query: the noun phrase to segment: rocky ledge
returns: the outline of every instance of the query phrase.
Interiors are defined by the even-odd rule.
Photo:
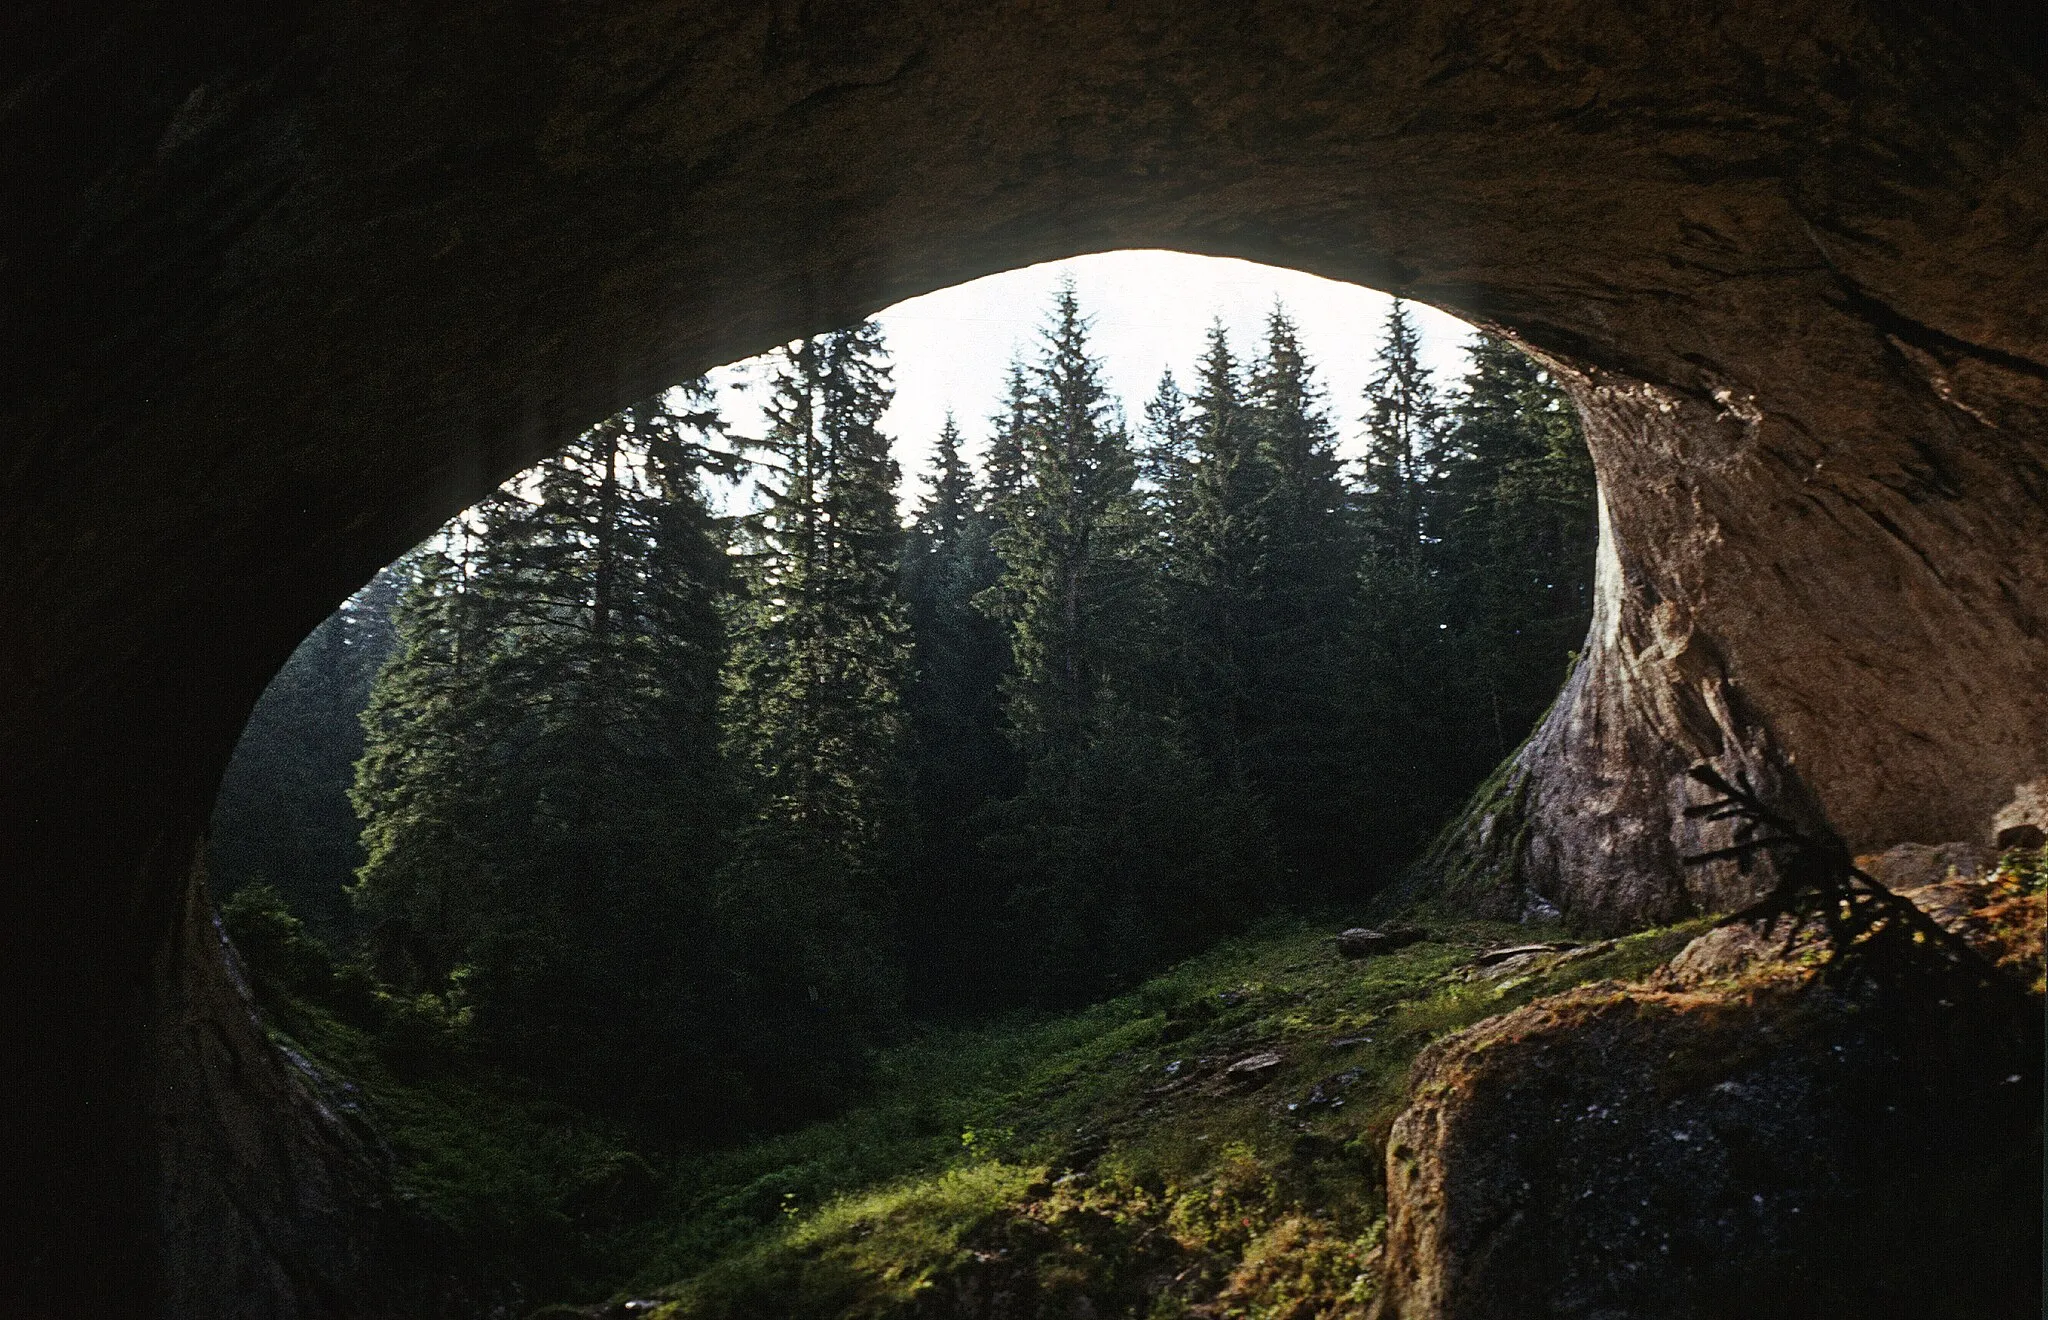
[[[1534,1003],[1433,1044],[1419,1059],[1387,1148],[1388,1222],[1378,1320],[1519,1320],[1539,1316],[1610,1320],[1837,1315],[1994,1318],[2040,1316],[2043,897],[2004,871],[1981,879],[1955,869],[1946,880],[1904,892],[1996,966],[2014,988],[2009,1003],[1839,974],[1818,928],[1724,926],[1699,938],[1648,983],[1599,983]]]

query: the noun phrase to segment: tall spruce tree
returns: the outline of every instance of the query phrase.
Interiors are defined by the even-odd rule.
[[[1406,562],[1422,573],[1433,484],[1443,461],[1445,410],[1430,372],[1421,361],[1419,331],[1405,301],[1392,300],[1375,369],[1366,390],[1364,485],[1360,503],[1372,553],[1383,562]]]
[[[757,475],[763,506],[746,545],[745,593],[734,614],[725,699],[726,750],[749,796],[751,818],[720,888],[720,913],[742,1006],[734,1020],[736,1043],[756,1075],[771,1074],[784,1103],[815,1108],[850,1073],[868,1032],[894,1015],[899,993],[891,934],[901,876],[912,850],[905,695],[911,679],[911,631],[898,583],[904,537],[893,499],[899,471],[879,426],[892,394],[880,330],[870,323],[795,342],[779,353]],[[787,1047],[803,1041],[805,1060]]]
[[[1186,579],[1192,572],[1182,561],[1190,548],[1181,542],[1188,530],[1197,458],[1195,423],[1190,411],[1190,402],[1170,368],[1166,370],[1144,408],[1141,438],[1137,451],[1140,493],[1144,503],[1155,571],[1168,579]]]
[[[1184,708],[1191,697],[1195,662],[1186,617],[1194,605],[1194,584],[1202,572],[1202,542],[1197,534],[1196,485],[1199,461],[1196,414],[1171,369],[1166,369],[1145,408],[1137,448],[1136,520],[1140,534],[1136,551],[1164,613],[1157,628],[1158,644],[1148,650],[1148,671],[1140,682],[1154,705]]]
[[[909,531],[902,578],[915,644],[915,676],[906,701],[912,739],[914,809],[921,844],[913,889],[904,896],[903,943],[912,1002],[923,1011],[954,1011],[984,1001],[982,936],[1000,914],[1000,896],[991,892],[978,854],[974,820],[985,803],[1017,791],[1017,757],[1002,732],[1000,686],[1010,655],[1002,628],[973,603],[997,575],[986,492],[962,452],[962,436],[949,413],[937,438],[924,496]]]
[[[1013,663],[1005,685],[1006,716],[1020,744],[1032,756],[1068,753],[1081,745],[1107,692],[1130,673],[1146,588],[1135,547],[1141,534],[1134,489],[1136,467],[1129,437],[1102,381],[1102,366],[1088,351],[1086,320],[1071,282],[1058,291],[1039,362],[1029,372],[1028,395],[1016,409],[1021,467],[1014,491],[997,493],[994,544],[1003,568],[984,605],[1008,631]],[[992,486],[1006,479],[1000,466],[991,472]],[[1001,445],[992,454],[998,463],[1009,457]]]
[[[1268,502],[1273,492],[1272,467],[1259,443],[1259,429],[1247,400],[1242,371],[1220,323],[1210,328],[1207,349],[1199,367],[1190,423],[1195,454],[1180,540],[1186,545],[1179,623],[1187,674],[1187,713],[1197,741],[1222,783],[1242,790],[1250,787],[1252,744],[1260,738],[1266,660],[1262,635],[1267,594]]]
[[[1137,459],[1088,347],[1086,320],[1070,283],[1057,293],[1021,416],[1022,480],[998,503],[1000,578],[983,600],[1008,631],[1012,661],[1004,695],[1009,725],[1029,763],[1024,791],[986,813],[989,870],[1010,889],[1006,956],[1026,998],[1072,1003],[1111,989],[1230,930],[1248,912],[1250,896],[1271,878],[1262,820],[1245,795],[1219,790],[1205,761],[1188,747],[1168,694],[1150,680],[1170,645],[1147,508],[1136,486]]]
[[[990,417],[991,437],[984,461],[984,507],[991,518],[1001,518],[1008,502],[1017,497],[1027,479],[1027,434],[1033,411],[1033,397],[1030,378],[1024,363],[1021,358],[1010,361],[1006,376],[1005,394],[997,412]]]
[[[1298,329],[1284,308],[1276,307],[1268,317],[1265,353],[1253,369],[1248,396],[1261,452],[1271,471],[1272,496],[1263,514],[1270,531],[1269,573],[1285,592],[1285,610],[1301,622],[1326,619],[1338,611],[1353,589],[1351,555],[1358,543],[1346,511],[1351,497],[1343,476],[1335,432],[1324,409],[1322,392],[1299,340]]]
[[[680,954],[707,926],[702,900],[726,806],[715,726],[723,631],[715,600],[725,569],[697,483],[709,458],[700,438],[712,417],[659,401],[629,409],[588,431],[524,482],[488,500],[438,545],[415,556],[396,618],[398,646],[378,678],[363,718],[367,741],[354,792],[368,856],[355,887],[382,973],[401,990],[471,1011],[483,1046],[550,1085],[577,1091],[603,1077],[603,1101],[634,1108],[677,1103],[704,1074],[693,1008],[701,1013],[707,988]]]
[[[445,994],[489,932],[497,903],[498,855],[517,850],[500,835],[514,817],[497,796],[505,781],[477,771],[510,754],[509,704],[493,700],[479,683],[489,663],[494,631],[481,597],[478,543],[514,497],[502,490],[445,528],[440,536],[399,563],[404,585],[393,612],[395,643],[361,715],[365,744],[349,796],[362,823],[363,863],[351,892],[380,975],[406,994]]]
[[[1280,843],[1296,874],[1296,892],[1315,897],[1347,893],[1358,881],[1359,841],[1343,787],[1354,778],[1357,752],[1345,726],[1355,699],[1347,670],[1346,635],[1355,608],[1360,547],[1333,428],[1324,409],[1322,395],[1292,319],[1277,305],[1267,319],[1265,351],[1252,370],[1247,399],[1262,467],[1256,609],[1251,627],[1255,704],[1247,753],[1252,776],[1272,814]]]
[[[782,352],[773,384],[758,480],[763,503],[748,546],[747,598],[735,617],[728,691],[728,741],[762,812],[812,834],[869,879],[879,883],[890,851],[903,848],[906,734],[902,705],[910,671],[910,631],[898,581],[904,538],[893,501],[898,469],[878,425],[892,395],[878,327],[869,324],[796,342]]]
[[[1357,498],[1361,539],[1360,598],[1348,644],[1356,692],[1351,729],[1361,767],[1352,787],[1369,855],[1389,870],[1403,865],[1464,787],[1454,725],[1456,654],[1450,639],[1445,585],[1439,573],[1441,475],[1445,459],[1445,411],[1431,374],[1420,359],[1420,335],[1406,304],[1396,299],[1390,309],[1374,372],[1366,389],[1364,484]]]

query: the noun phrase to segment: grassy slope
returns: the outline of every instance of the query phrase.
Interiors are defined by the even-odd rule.
[[[398,1198],[387,1281],[422,1314],[524,1314],[536,1299],[599,1295],[615,1287],[630,1267],[638,1244],[631,1232],[659,1202],[658,1175],[622,1134],[584,1114],[534,1095],[514,1078],[448,1056],[430,1040],[411,1050],[396,1050],[323,1007],[258,986],[272,1037],[310,1067],[330,1107],[353,1123],[388,1162]]]
[[[1661,963],[1709,924],[1705,920],[1481,970],[1485,950],[1553,939],[1559,932],[1423,912],[1432,940],[1358,963],[1336,957],[1329,924],[1275,922],[1198,957],[1122,997],[1064,1017],[928,1035],[878,1056],[864,1103],[829,1122],[710,1155],[650,1157],[630,1137],[465,1058],[433,1014],[387,1004],[376,1035],[348,1023],[367,1019],[339,976],[292,970],[292,924],[242,932],[273,1034],[317,1073],[329,1104],[388,1150],[404,1216],[392,1273],[423,1315],[522,1315],[539,1302],[607,1295],[655,1300],[630,1315],[684,1318],[987,1315],[1240,1315],[1275,1320],[1350,1313],[1366,1300],[1384,1207],[1382,1151],[1415,1055],[1431,1040],[1534,999],[1592,981],[1634,978]],[[2006,882],[2027,901],[1980,912],[2003,943],[2038,951],[2038,894],[2048,880],[2043,857],[2009,854]],[[323,981],[335,986],[309,1000],[277,986]],[[2032,924],[2015,936],[1999,927],[2009,906]],[[1271,1066],[1231,1071],[1262,1054]]]
[[[1437,939],[1359,963],[1338,959],[1327,927],[1273,925],[1210,952],[1120,998],[1056,1020],[926,1038],[882,1057],[872,1099],[837,1120],[673,1168],[667,1205],[635,1234],[641,1258],[624,1294],[663,1299],[660,1317],[910,1316],[1007,1295],[1012,1313],[1066,1309],[1084,1295],[1093,1314],[1305,1316],[1346,1313],[1370,1294],[1365,1263],[1384,1211],[1381,1153],[1413,1056],[1432,1039],[1536,997],[1587,981],[1638,975],[1671,956],[1703,923],[1646,933],[1487,979],[1467,979],[1485,949],[1552,938],[1530,927],[1443,918],[1427,923]],[[1233,1074],[1231,1065],[1265,1053],[1280,1056],[1271,1066]]]
[[[877,1057],[867,1100],[832,1121],[711,1155],[645,1156],[626,1135],[423,1041],[406,1052],[301,999],[265,995],[274,1034],[328,1076],[329,1100],[389,1147],[406,1223],[399,1266],[422,1307],[439,1314],[520,1314],[539,1302],[606,1295],[661,1299],[663,1317],[889,1317],[975,1306],[1007,1293],[1009,1314],[1069,1309],[1083,1296],[1095,1315],[1220,1314],[1295,1318],[1347,1312],[1370,1290],[1364,1264],[1383,1214],[1382,1149],[1413,1058],[1430,1040],[1536,997],[1592,980],[1637,976],[1675,953],[1704,923],[1645,933],[1475,980],[1474,961],[1484,950],[1557,938],[1554,930],[1425,915],[1433,940],[1356,963],[1336,957],[1330,924],[1269,923],[1112,1000],[1063,1017],[930,1034]],[[1277,1054],[1270,1066],[1232,1073],[1233,1064]]]

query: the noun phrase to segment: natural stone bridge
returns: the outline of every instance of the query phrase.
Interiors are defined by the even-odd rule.
[[[1600,605],[1584,664],[1526,753],[1529,782],[1468,848],[1509,901],[1530,889],[1591,924],[1620,925],[1733,898],[1733,875],[1680,874],[1679,775],[1696,759],[1743,772],[1856,847],[1975,838],[2048,766],[2048,138],[2037,4],[1747,0],[1343,3],[1336,0],[765,3],[166,5],[105,1],[21,6],[0,26],[0,483],[0,863],[7,881],[0,1308],[12,1315],[326,1315],[364,1310],[362,1188],[337,1136],[263,1044],[226,980],[192,867],[214,787],[247,709],[298,638],[380,565],[577,429],[663,384],[925,291],[1031,261],[1133,245],[1241,256],[1380,287],[1502,330],[1559,368],[1584,412],[1606,498]]]

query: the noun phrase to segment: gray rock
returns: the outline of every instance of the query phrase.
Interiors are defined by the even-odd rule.
[[[1917,889],[1954,878],[1977,879],[1988,873],[1996,863],[1996,852],[1980,845],[1961,842],[1939,844],[1901,843],[1877,854],[1857,858],[1859,867],[1884,886],[1895,891]]]
[[[1335,938],[1338,955],[1348,959],[1359,959],[1390,952],[1427,939],[1429,934],[1422,929],[1411,927],[1396,927],[1383,930],[1357,927],[1344,930]]]
[[[1531,1315],[1574,1320],[1820,1315],[2038,1316],[2040,1020],[1809,982],[1789,963],[1786,976],[1749,977],[1818,936],[1787,922],[1719,928],[1694,942],[1655,985],[1594,985],[1542,1000],[1432,1044],[1419,1058],[1387,1146],[1388,1222],[1375,1320],[1500,1320]],[[1982,881],[1955,879],[1913,892],[1914,902],[1990,956],[1999,953],[1998,933],[1971,914],[2009,892]]]
[[[2001,850],[2015,848],[2039,849],[2048,843],[2048,776],[2018,786],[2012,799],[1993,819],[1992,830],[1995,846]]]

